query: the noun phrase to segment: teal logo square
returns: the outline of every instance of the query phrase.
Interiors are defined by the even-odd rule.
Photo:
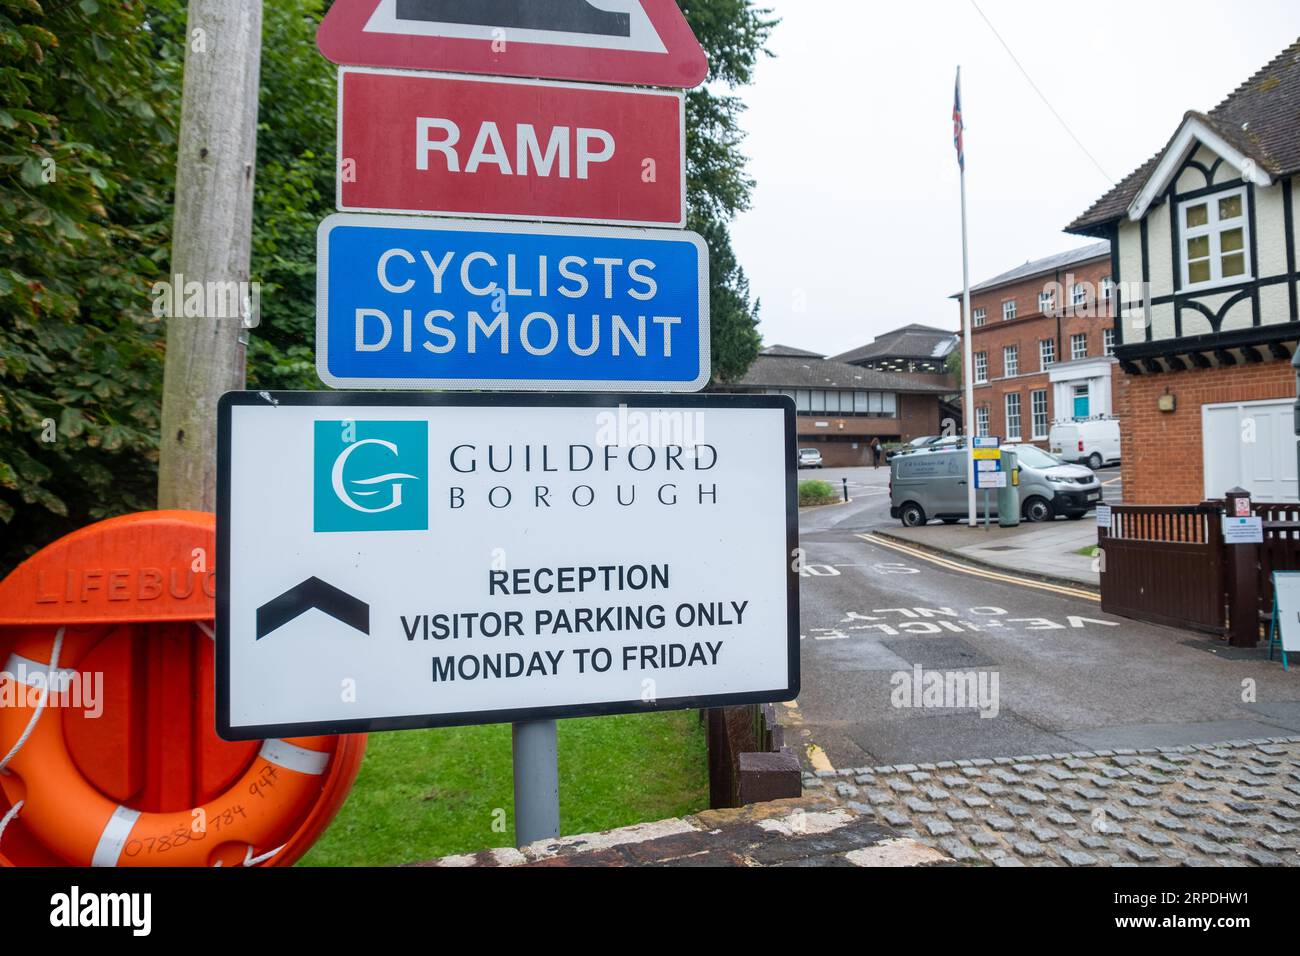
[[[314,532],[337,532],[419,531],[429,529],[428,484],[429,463],[427,422],[418,421],[389,422],[344,420],[314,422]]]

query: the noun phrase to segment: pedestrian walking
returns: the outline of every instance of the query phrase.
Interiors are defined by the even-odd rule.
[[[878,438],[873,438],[871,446],[874,460],[874,467],[879,469],[883,450],[880,442]]]

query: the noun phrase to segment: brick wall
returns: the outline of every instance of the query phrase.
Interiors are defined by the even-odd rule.
[[[898,418],[879,418],[827,415],[798,416],[796,422],[799,447],[813,447],[821,451],[825,467],[848,467],[874,464],[869,443],[877,437],[882,444],[899,441],[907,442],[920,437],[942,434],[938,394],[898,394]],[[817,423],[825,423],[827,427],[819,428]]]
[[[906,442],[921,437],[941,434],[942,430],[940,419],[939,402],[938,396],[933,394],[900,394],[898,398],[900,417],[900,440]]]
[[[1113,328],[1114,320],[1108,315],[1081,315],[1076,312],[1106,312],[1106,305],[1097,299],[1103,279],[1111,275],[1111,263],[1108,257],[1078,264],[1060,272],[1041,274],[1009,285],[972,295],[972,310],[986,309],[986,325],[973,329],[972,352],[987,354],[989,386],[975,386],[975,405],[990,408],[990,435],[1005,436],[1005,396],[1009,392],[1021,392],[1023,439],[1030,440],[1031,391],[1046,388],[1049,423],[1057,418],[1052,387],[1041,361],[1040,341],[1053,340],[1056,365],[1072,361],[1071,338],[1080,334],[1086,337],[1087,357],[1093,358],[1104,355],[1104,330]],[[1070,287],[1074,283],[1088,283],[1093,291],[1089,309],[1074,310],[1070,305]],[[1047,315],[1039,309],[1038,296],[1054,282],[1063,287],[1056,291],[1056,312]],[[1018,352],[1018,375],[1008,379],[1004,359],[1004,348],[1016,345]],[[1011,321],[1002,319],[1002,303],[1011,300],[1017,303],[1017,317]]]
[[[1288,361],[1272,361],[1257,364],[1134,376],[1117,371],[1114,387],[1117,413],[1121,420],[1124,502],[1142,504],[1187,504],[1200,502],[1204,496],[1202,425],[1202,405],[1296,397],[1294,370]],[[1176,412],[1162,414],[1157,407],[1158,398],[1167,391],[1176,397]]]

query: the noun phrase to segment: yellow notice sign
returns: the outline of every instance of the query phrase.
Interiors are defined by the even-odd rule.
[[[979,461],[983,460],[994,461],[998,461],[1001,457],[1001,449],[993,448],[984,449],[976,447],[973,451],[974,460]]]

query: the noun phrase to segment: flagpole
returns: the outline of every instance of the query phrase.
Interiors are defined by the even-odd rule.
[[[960,168],[963,275],[963,375],[964,395],[963,408],[964,430],[968,460],[967,471],[968,523],[973,528],[977,526],[977,501],[974,458],[974,411],[972,330],[970,296],[969,261],[967,229],[966,179],[963,153]],[[960,101],[960,81],[961,67],[957,67],[957,92]],[[964,127],[964,107],[960,121]]]

